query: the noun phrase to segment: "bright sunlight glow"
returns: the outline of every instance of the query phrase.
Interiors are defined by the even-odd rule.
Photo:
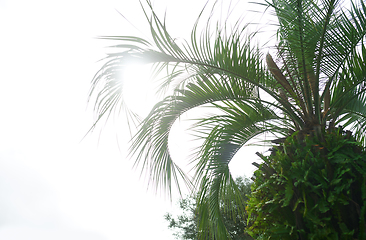
[[[124,99],[126,102],[127,107],[134,111],[140,110],[140,112],[136,112],[140,115],[144,115],[148,113],[146,111],[152,108],[152,103],[156,101],[155,96],[155,90],[150,80],[151,78],[151,73],[150,66],[139,64],[129,64],[125,69],[121,77],[121,80],[124,81],[123,91]],[[142,109],[145,112],[141,112]]]

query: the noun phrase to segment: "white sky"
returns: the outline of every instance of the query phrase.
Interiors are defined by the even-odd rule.
[[[132,162],[125,159],[127,147],[124,143],[128,136],[126,132],[119,133],[120,148],[118,146],[115,133],[118,123],[107,125],[101,136],[96,132],[81,141],[93,121],[91,106],[87,109],[86,101],[91,79],[101,65],[96,62],[104,56],[108,43],[94,38],[103,35],[126,35],[138,33],[115,11],[119,11],[144,32],[146,26],[137,0],[65,0],[61,1],[39,0],[0,0],[0,107],[2,115],[0,122],[0,240],[60,239],[77,240],[157,239],[164,240],[173,238],[163,217],[166,212],[171,211],[175,205],[161,196],[146,190],[146,183],[139,179],[139,173],[132,170]],[[168,10],[168,18],[174,34],[188,34],[191,26],[206,0],[167,1],[157,0],[156,5],[161,12]],[[253,169],[251,162],[256,161],[255,150],[239,154],[231,166],[235,175],[250,175]],[[188,147],[183,143],[188,140],[181,128],[174,128],[174,134],[180,137],[173,141],[172,147],[185,152]]]

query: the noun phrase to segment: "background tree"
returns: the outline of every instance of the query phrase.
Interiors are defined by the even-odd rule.
[[[182,213],[176,217],[173,217],[172,214],[168,213],[165,215],[165,219],[169,222],[168,228],[175,231],[173,235],[178,239],[191,240],[198,239],[197,234],[198,236],[198,216],[196,210],[196,202],[194,197],[187,197],[179,199],[179,206],[182,211]]]
[[[197,210],[196,197],[191,197],[179,199],[179,206],[182,211],[182,213],[174,218],[171,213],[166,213],[165,218],[169,223],[169,228],[175,231],[174,235],[175,235],[177,239],[192,240],[198,239],[199,226],[200,218],[198,208]],[[244,232],[247,227],[247,223],[248,217],[246,213],[244,219],[242,214],[238,212],[239,210],[238,206],[230,205],[230,210],[226,203],[228,201],[232,201],[229,199],[222,199],[220,208],[223,214],[224,223],[230,235],[233,240],[247,240],[254,239]],[[252,183],[246,178],[239,177],[234,180],[238,187],[244,202],[248,201],[251,191],[250,187]],[[207,229],[206,234],[210,235],[209,233],[210,229]]]
[[[131,153],[136,155],[136,161],[157,185],[167,189],[170,194],[172,182],[179,183],[182,178],[188,184],[192,183],[198,193],[198,207],[200,218],[199,229],[213,229],[212,239],[225,239],[230,238],[220,206],[220,199],[229,199],[228,204],[238,206],[240,214],[245,215],[244,204],[239,189],[230,173],[229,164],[235,154],[252,139],[268,132],[280,138],[273,142],[273,156],[266,157],[258,154],[264,161],[255,175],[250,210],[254,223],[250,233],[254,236],[269,239],[344,239],[348,238],[365,239],[366,181],[364,149],[365,144],[366,110],[365,104],[366,50],[364,43],[366,31],[366,7],[363,1],[350,1],[349,7],[337,0],[312,1],[308,0],[273,0],[264,4],[277,15],[277,43],[273,48],[275,59],[252,44],[256,33],[247,33],[240,19],[233,25],[226,25],[225,21],[214,22],[214,9],[205,21],[202,32],[198,31],[202,13],[193,27],[190,42],[178,41],[168,33],[165,22],[160,21],[148,0],[145,12],[151,31],[151,41],[134,36],[105,38],[120,41],[114,52],[107,56],[105,64],[96,75],[92,83],[91,96],[97,89],[95,109],[99,120],[119,108],[119,103],[123,103],[117,74],[128,61],[138,61],[155,65],[157,72],[168,71],[160,86],[165,97],[154,106],[149,114],[141,123],[131,145]],[[206,106],[217,109],[210,115],[199,116],[193,127],[204,143],[199,145],[193,160],[195,173],[190,180],[171,158],[168,145],[171,127],[181,115],[191,109]],[[349,148],[361,153],[357,156],[350,154]],[[345,134],[340,123],[351,132]],[[351,216],[344,214],[348,211],[356,212]]]

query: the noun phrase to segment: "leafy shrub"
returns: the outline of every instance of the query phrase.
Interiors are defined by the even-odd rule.
[[[259,169],[254,173],[255,177],[252,187],[252,193],[247,209],[250,219],[253,223],[248,232],[256,239],[343,239],[366,239],[365,229],[366,205],[366,153],[359,142],[357,142],[348,131],[346,135],[340,128],[332,128],[317,137],[312,133],[296,132],[285,140],[280,146],[276,146],[270,156],[264,157]]]

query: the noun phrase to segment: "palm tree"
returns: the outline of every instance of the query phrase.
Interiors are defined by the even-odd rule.
[[[364,1],[350,2],[349,10],[345,10],[342,1],[332,0],[313,1],[307,0],[272,0],[265,5],[275,11],[278,21],[276,52],[275,60],[252,43],[257,34],[248,34],[240,24],[240,20],[228,31],[226,26],[217,25],[213,31],[210,27],[213,19],[211,14],[202,32],[197,32],[202,16],[202,12],[193,28],[190,42],[179,43],[168,33],[165,23],[160,20],[153,10],[150,2],[151,15],[144,9],[151,31],[152,41],[133,36],[115,36],[103,38],[118,41],[117,50],[107,56],[104,64],[93,79],[90,96],[96,95],[95,111],[98,115],[97,122],[125,105],[120,91],[123,85],[118,79],[118,74],[130,60],[153,64],[157,73],[167,73],[160,86],[166,96],[154,106],[138,127],[138,131],[132,140],[131,151],[136,157],[136,162],[149,174],[151,181],[171,192],[172,182],[178,183],[182,179],[188,184],[192,183],[200,195],[198,203],[202,220],[202,229],[207,224],[216,231],[212,233],[215,240],[228,238],[220,210],[220,199],[229,199],[239,205],[242,199],[228,166],[235,153],[252,139],[266,133],[279,137],[273,143],[275,155],[280,156],[285,151],[296,151],[285,146],[291,144],[295,135],[305,149],[310,142],[322,148],[331,129],[336,129],[342,136],[339,126],[347,129],[354,140],[365,146],[366,110],[365,102],[366,58],[365,38],[366,30],[366,7]],[[199,118],[195,124],[196,133],[203,141],[196,152],[193,160],[195,173],[193,179],[189,179],[173,160],[169,151],[168,140],[172,125],[186,111],[203,106],[209,106],[219,110],[212,115]],[[281,169],[271,163],[271,159],[258,154],[266,162],[258,166],[263,176],[274,174],[280,175]],[[358,204],[358,209],[365,217],[365,195]],[[303,233],[296,233],[292,239],[304,239]],[[353,233],[362,231],[362,222]],[[262,178],[257,173],[255,182]],[[252,211],[254,216],[259,216],[258,212]],[[312,135],[312,140],[303,140]],[[365,188],[362,183],[359,190]],[[297,225],[301,230],[305,227]]]

